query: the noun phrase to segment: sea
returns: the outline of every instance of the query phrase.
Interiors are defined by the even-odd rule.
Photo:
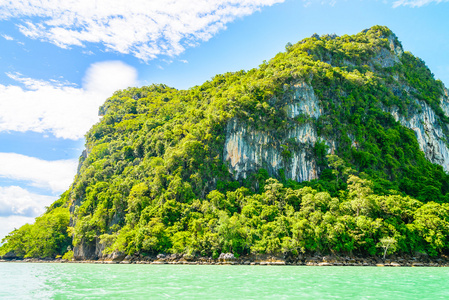
[[[0,299],[449,299],[449,268],[425,267],[416,268],[404,267],[358,267],[292,266],[192,265],[147,265],[48,263],[0,263]]]

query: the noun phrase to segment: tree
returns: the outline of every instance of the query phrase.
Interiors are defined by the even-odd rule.
[[[382,247],[384,250],[383,257],[384,261],[387,253],[390,254],[395,252],[396,250],[397,242],[395,238],[391,237],[385,237],[381,239],[378,245],[378,247]]]
[[[349,197],[353,199],[350,202],[352,209],[356,211],[357,218],[362,210],[367,213],[371,210],[372,202],[368,196],[373,194],[371,187],[372,183],[368,180],[359,178],[359,177],[350,174],[347,184],[348,182]]]
[[[346,164],[344,160],[336,155],[332,154],[326,156],[327,160],[328,158],[329,165],[333,170],[332,169],[332,174],[336,176],[337,181],[337,185],[338,184],[341,174],[344,178],[345,177],[356,172],[351,168],[346,166]]]

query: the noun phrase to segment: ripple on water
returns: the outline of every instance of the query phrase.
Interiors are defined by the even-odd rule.
[[[449,287],[448,283],[449,268],[387,268],[365,267],[317,267],[295,266],[236,266],[134,265],[69,264],[1,263],[0,268],[0,299],[47,299],[51,298],[70,299],[124,299],[128,298],[139,299],[168,299],[172,298],[195,299],[264,299],[268,298],[289,299],[293,298],[310,299],[345,299],[349,298],[364,299],[449,299]]]

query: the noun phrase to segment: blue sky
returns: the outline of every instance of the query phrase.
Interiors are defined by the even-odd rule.
[[[160,83],[183,89],[198,85],[219,73],[254,68],[284,49],[288,42],[294,43],[313,34],[354,34],[374,25],[386,25],[396,34],[406,50],[423,59],[438,79],[449,86],[449,2],[427,0],[365,1],[263,0],[220,1],[202,0],[161,0],[143,1],[135,0],[21,1],[0,2],[0,238],[41,214],[48,205],[70,186],[76,172],[78,158],[84,146],[83,134],[99,120],[97,114],[99,105],[117,89]]]

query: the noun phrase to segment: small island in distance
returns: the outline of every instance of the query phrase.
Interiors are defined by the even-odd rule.
[[[404,51],[397,37],[387,27],[375,26],[353,36],[314,35],[295,44],[286,44],[286,50],[255,69],[217,75],[202,85],[180,91],[162,84],[116,91],[100,109],[101,121],[86,134],[86,149],[81,156],[78,172],[71,187],[31,225],[27,224],[9,234],[0,248],[0,255],[5,260],[59,259],[65,261],[92,261],[114,263],[212,263],[326,265],[449,265],[449,131],[449,92],[418,57]]]

